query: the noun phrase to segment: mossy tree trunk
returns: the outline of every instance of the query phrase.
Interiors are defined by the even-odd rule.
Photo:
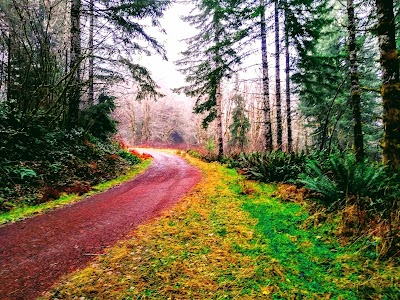
[[[376,0],[377,13],[378,17],[378,23],[377,30],[379,38],[380,56],[380,62],[382,70],[382,87],[381,91],[383,103],[383,112],[384,134],[382,146],[383,148],[383,159],[384,163],[394,168],[400,167],[400,93],[399,70],[399,59],[396,47],[396,38],[395,23],[393,1],[389,0]]]

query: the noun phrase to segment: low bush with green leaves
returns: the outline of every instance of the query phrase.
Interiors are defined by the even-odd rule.
[[[135,165],[141,162],[140,158],[125,150],[122,150],[118,152],[118,155],[127,161],[132,165]]]
[[[385,168],[381,165],[372,163],[367,161],[357,162],[355,156],[350,153],[342,154],[334,153],[322,165],[319,160],[312,159],[308,159],[304,172],[300,174],[298,182],[303,185],[308,189],[317,193],[321,202],[329,206],[334,206],[343,207],[346,203],[353,202],[361,207],[367,205],[366,200],[372,198],[376,199],[380,198],[387,178]]]
[[[274,152],[266,152],[262,153],[258,152],[249,154],[241,153],[237,159],[237,167],[243,172],[246,177],[263,182],[293,182],[302,171],[305,163],[305,154],[285,153],[281,151],[276,151]]]
[[[35,204],[57,198],[64,192],[72,192],[81,193],[88,190],[92,186],[117,177],[132,165],[140,162],[139,158],[122,150],[118,143],[112,143],[109,138],[116,130],[116,123],[112,118],[111,113],[115,107],[113,97],[102,94],[98,99],[98,103],[80,112],[79,123],[71,129],[56,116],[50,115],[44,111],[38,110],[35,114],[28,116],[17,109],[12,102],[8,103],[0,101],[0,165],[0,211],[6,211],[20,204]]]
[[[12,143],[10,136],[7,141],[2,140],[3,147],[0,147],[0,155],[5,158],[0,161],[0,198],[4,199],[0,203],[0,211],[6,211],[19,204],[35,204],[56,198],[63,192],[85,190],[91,186],[114,178],[124,172],[132,165],[140,162],[139,158],[127,152],[123,151],[115,144],[100,140],[78,129],[67,131],[56,127],[53,131],[31,132],[28,127],[26,139],[20,140],[17,135]],[[7,146],[3,145],[7,142]]]

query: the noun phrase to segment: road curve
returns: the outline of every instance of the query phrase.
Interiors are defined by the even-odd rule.
[[[154,150],[145,150],[154,157],[152,164],[146,172],[134,179],[124,184],[100,194],[92,196],[78,203],[29,219],[0,227],[0,299],[34,299],[49,288],[60,276],[83,266],[106,247],[114,244],[125,237],[127,233],[143,222],[158,215],[162,211],[175,203],[200,180],[200,172],[180,158],[174,155]]]

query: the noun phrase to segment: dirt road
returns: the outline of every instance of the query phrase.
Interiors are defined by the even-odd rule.
[[[177,201],[199,181],[200,177],[199,171],[177,156],[153,150],[149,152],[154,158],[152,165],[146,172],[135,179],[120,186],[89,198],[81,202],[30,219],[0,227],[0,299],[34,299],[42,292],[48,289],[60,276],[85,265],[106,247],[112,245],[125,237],[127,233],[143,222],[154,217]]]

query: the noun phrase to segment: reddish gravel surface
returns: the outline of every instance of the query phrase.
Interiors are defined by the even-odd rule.
[[[136,227],[141,223],[154,217],[177,201],[199,181],[201,175],[199,171],[177,156],[153,150],[145,150],[154,157],[152,165],[146,172],[135,179],[103,193],[90,197],[83,201],[30,219],[0,227],[0,299],[35,299],[42,292],[47,290],[61,276],[87,264],[96,254],[101,253],[103,249],[126,237],[127,233]]]

